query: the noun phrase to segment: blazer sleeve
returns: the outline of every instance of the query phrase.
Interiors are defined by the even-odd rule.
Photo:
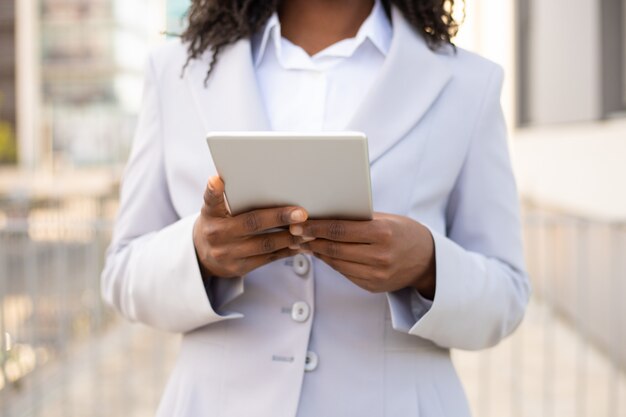
[[[151,57],[147,66],[143,102],[129,160],[122,181],[120,205],[111,243],[107,251],[105,265],[101,278],[101,286],[103,298],[129,320],[141,322],[159,329],[175,332],[187,332],[199,327],[223,320],[240,317],[237,313],[218,313],[207,296],[193,244],[193,229],[197,214],[180,219],[172,204],[165,174],[159,93],[154,65]],[[230,289],[238,287],[231,284]]]
[[[503,77],[503,70],[497,66],[490,78],[464,163],[449,197],[446,214],[446,234],[439,233],[428,226],[434,238],[436,265],[436,293],[432,303],[407,289],[388,294],[394,329],[430,340],[442,347],[473,350],[492,346],[511,333],[521,321],[529,298],[530,288],[524,264],[518,195],[508,152],[506,127],[500,104],[500,95]]]

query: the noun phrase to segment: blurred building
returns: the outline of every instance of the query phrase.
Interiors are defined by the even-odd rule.
[[[18,63],[22,76],[18,86],[21,98],[18,118],[21,165],[30,168],[76,166],[122,163],[126,157],[141,97],[143,67],[146,56],[151,47],[159,38],[159,31],[164,29],[162,0],[142,0],[130,2],[119,0],[24,0],[19,3],[17,18],[18,36],[27,47]]]
[[[0,0],[0,56],[2,59],[0,61],[0,164],[14,161],[16,146],[15,141],[16,103],[15,56],[16,52],[15,43],[15,5],[14,0]]]
[[[461,30],[460,43],[487,56],[504,66],[507,76],[503,101],[512,132],[512,149],[520,190],[527,199],[575,214],[603,220],[626,220],[626,194],[621,191],[626,173],[626,52],[626,0],[599,1],[595,0],[476,0],[467,2],[467,21]]]
[[[518,126],[515,149],[521,189],[526,195],[544,203],[586,216],[609,221],[626,220],[626,193],[616,191],[623,188],[623,180],[626,176],[626,46],[626,0],[556,0],[548,2],[526,0],[518,2],[516,15],[517,39],[516,83],[517,87],[516,117]]]

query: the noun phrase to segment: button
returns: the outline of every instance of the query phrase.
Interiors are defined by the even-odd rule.
[[[291,312],[291,316],[294,321],[299,322],[305,322],[308,318],[310,314],[310,308],[308,304],[304,302],[300,301],[293,304]]]
[[[300,276],[305,276],[308,274],[310,267],[310,261],[305,255],[301,254],[297,254],[293,260],[293,268],[296,273]]]
[[[319,361],[318,355],[314,352],[310,351],[308,351],[306,355],[304,369],[306,372],[310,372],[315,370],[317,368]]]

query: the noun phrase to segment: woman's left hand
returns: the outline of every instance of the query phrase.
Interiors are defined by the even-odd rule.
[[[290,230],[293,235],[316,238],[312,241],[300,244],[300,248],[311,253],[345,276],[358,286],[370,292],[388,292],[414,286],[424,298],[434,299],[436,283],[434,244],[430,231],[423,225],[409,218],[385,213],[375,213],[372,221],[318,220],[309,220],[301,224],[291,225]]]

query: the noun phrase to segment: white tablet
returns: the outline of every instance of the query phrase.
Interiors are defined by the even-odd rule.
[[[372,204],[367,139],[364,134],[356,132],[323,132],[312,134],[285,132],[211,132],[206,139],[217,171],[225,183],[225,195],[231,214],[235,215],[256,209],[286,206],[300,206],[306,209],[311,219],[337,219],[368,220],[372,218]]]

